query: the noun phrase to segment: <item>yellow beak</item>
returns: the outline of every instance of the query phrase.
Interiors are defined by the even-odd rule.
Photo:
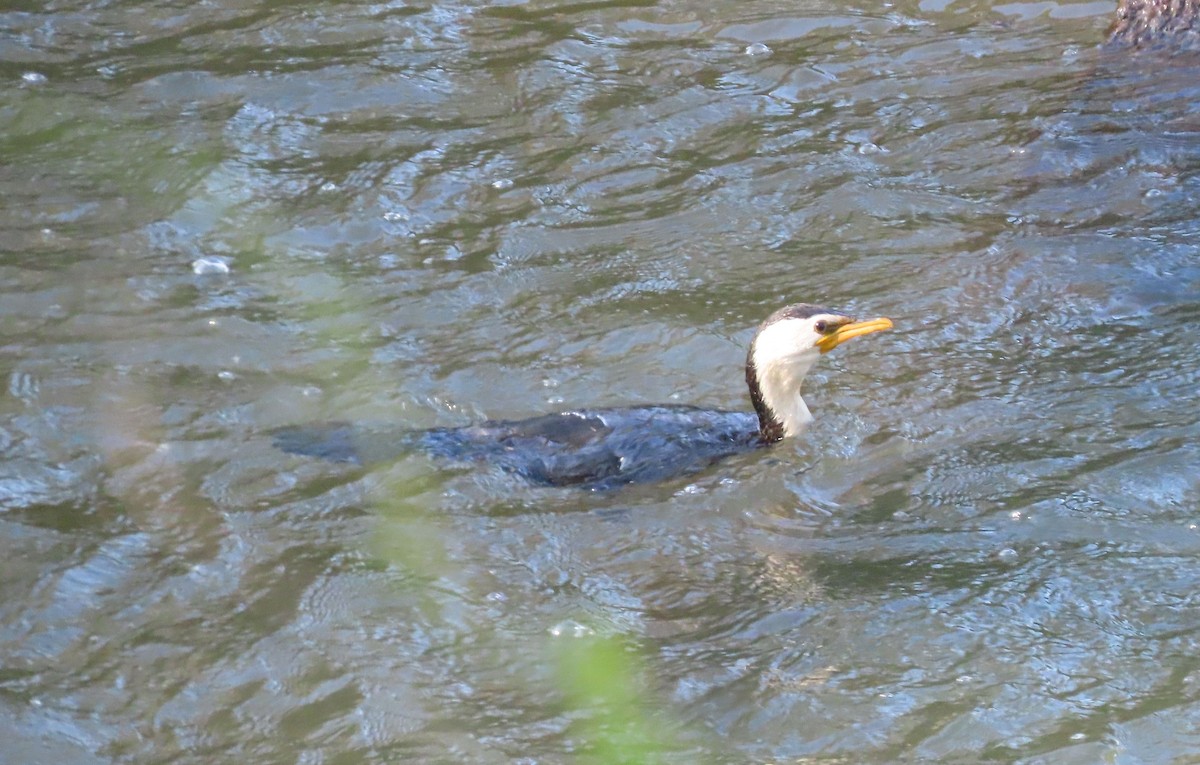
[[[842,343],[852,338],[892,328],[894,324],[889,318],[878,318],[870,320],[848,323],[821,337],[816,343],[821,353],[826,353],[832,350]]]

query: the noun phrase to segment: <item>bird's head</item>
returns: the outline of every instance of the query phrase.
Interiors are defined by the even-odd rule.
[[[775,312],[758,328],[749,350],[746,373],[752,400],[760,420],[760,428],[763,438],[771,441],[798,434],[812,418],[800,394],[801,383],[816,359],[849,339],[893,327],[891,319],[879,318],[860,322],[848,315],[822,307],[806,304],[793,304]]]

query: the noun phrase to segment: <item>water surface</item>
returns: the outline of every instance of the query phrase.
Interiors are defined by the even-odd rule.
[[[1200,81],[1186,62],[1101,52],[1110,3],[689,3],[207,4],[54,2],[0,12],[0,193],[0,752],[11,762],[753,762],[1186,762],[1200,759],[1200,451],[1197,236]],[[428,428],[577,407],[676,402],[748,408],[741,367],[752,327],[778,306],[798,299],[895,319],[896,328],[826,355],[806,385],[817,422],[805,437],[672,482],[601,494],[531,487],[499,471],[437,463],[417,454],[366,468],[301,459],[273,450],[268,432],[281,424],[337,419]]]

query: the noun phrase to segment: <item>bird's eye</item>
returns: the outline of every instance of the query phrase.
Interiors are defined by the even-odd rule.
[[[827,330],[827,322],[823,320],[820,320],[815,323],[815,330],[819,333],[825,333]]]

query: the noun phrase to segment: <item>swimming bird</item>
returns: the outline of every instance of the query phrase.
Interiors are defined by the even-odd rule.
[[[754,412],[734,412],[679,405],[583,409],[512,421],[491,421],[460,427],[387,433],[340,423],[281,427],[272,432],[276,445],[286,452],[361,463],[393,458],[408,450],[421,449],[433,455],[460,461],[484,461],[537,484],[603,490],[631,483],[651,482],[696,472],[728,456],[761,448],[800,434],[813,418],[801,394],[801,383],[818,357],[848,340],[894,326],[886,317],[861,322],[844,313],[809,304],[793,304],[776,311],[758,327],[748,350],[745,373]]]

